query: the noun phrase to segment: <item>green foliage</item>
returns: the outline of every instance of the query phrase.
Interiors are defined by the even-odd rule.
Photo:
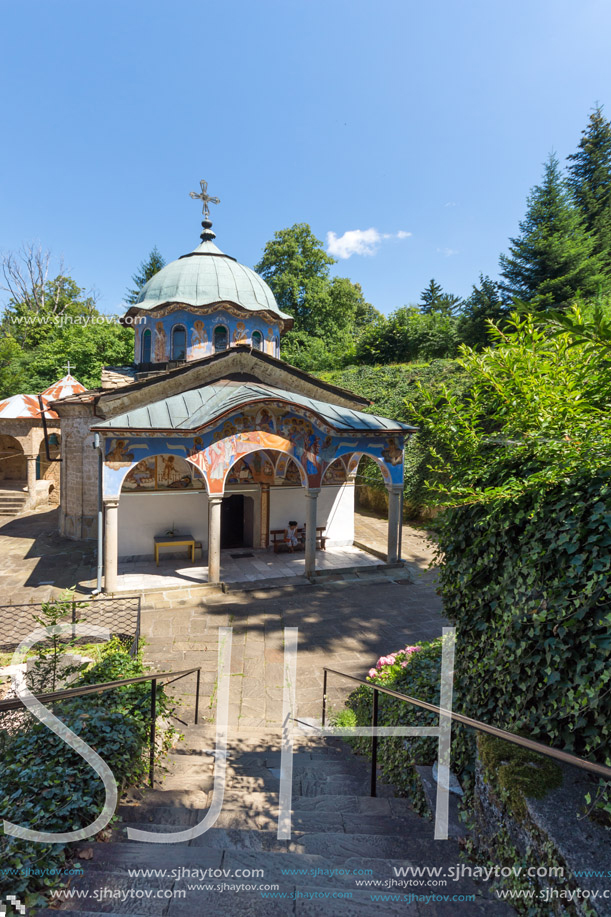
[[[99,815],[104,799],[104,788],[101,780],[83,759],[39,722],[32,719],[28,728],[22,728],[6,737],[0,762],[0,782],[3,792],[2,816],[16,824],[51,832],[74,830],[91,823]],[[146,773],[150,715],[150,684],[145,683],[116,689],[102,694],[67,700],[56,704],[53,712],[87,743],[92,746],[110,767],[119,786],[140,781]],[[15,874],[0,873],[0,895],[15,893],[29,906],[44,905],[46,892],[61,881],[61,877],[48,875],[28,875],[26,871],[61,869],[69,855],[69,848],[63,844],[36,844],[3,835],[0,839],[0,857],[3,868],[16,870]],[[141,658],[131,658],[118,641],[112,640],[105,647],[101,661],[86,672],[73,686],[139,676],[145,672]],[[160,715],[168,714],[171,706],[162,686],[158,686],[157,704]]]
[[[363,329],[382,316],[364,298],[360,285],[341,277],[329,278],[329,268],[335,261],[324,250],[322,242],[314,236],[308,224],[301,223],[276,232],[273,240],[266,244],[262,259],[254,269],[264,277],[272,289],[280,308],[294,318],[294,329],[283,337],[282,356],[284,360],[304,370],[316,372],[344,366],[353,359],[355,343]]]
[[[61,275],[45,284],[46,298],[25,297],[22,301],[10,300],[0,320],[0,398],[20,393],[39,393],[66,374],[66,362],[70,361],[73,373],[87,388],[100,385],[101,370],[104,365],[125,365],[133,362],[133,332],[117,323],[114,317],[101,314],[96,308],[94,300],[70,278]]]
[[[31,691],[40,693],[54,691],[59,688],[60,673],[63,679],[79,670],[80,666],[61,666],[61,656],[75,648],[79,638],[53,632],[47,639],[36,644],[32,651],[33,665],[28,671],[28,686]],[[52,628],[72,621],[74,615],[74,621],[78,620],[77,609],[87,606],[87,602],[76,602],[73,591],[67,590],[58,598],[42,603],[40,615],[34,617],[35,622],[42,628]]]
[[[391,664],[384,664],[383,660],[389,657],[381,657],[378,674],[373,681],[398,692],[438,705],[440,685],[442,637],[431,642],[414,644],[421,649],[404,656],[400,650],[390,656],[400,657]],[[431,764],[436,760],[437,739],[417,736],[405,739],[401,737],[386,737],[378,739],[378,761],[383,777],[405,795],[414,798],[417,791],[417,780],[412,764]],[[380,692],[378,704],[378,725],[383,726],[438,726],[438,717],[434,714],[417,708],[410,704]],[[349,697],[346,705],[355,715],[357,726],[370,726],[372,718],[373,690],[360,685]],[[360,753],[370,756],[371,739],[366,737],[349,738],[350,744]],[[403,668],[400,663],[408,658],[407,665]],[[345,726],[354,724],[346,721]]]
[[[166,262],[161,254],[155,246],[150,253],[147,259],[142,261],[137,271],[132,277],[132,281],[134,285],[133,289],[128,289],[126,297],[126,302],[131,305],[135,303],[143,286],[157,273],[165,266]]]
[[[491,781],[512,814],[517,817],[523,817],[526,813],[526,798],[544,798],[550,790],[561,786],[563,781],[562,771],[551,759],[505,741],[486,734],[479,734],[477,742],[479,754],[487,777]]]
[[[333,327],[330,290],[329,269],[335,260],[325,253],[321,240],[315,237],[307,223],[300,223],[276,232],[273,239],[266,244],[261,260],[255,267],[255,271],[261,275],[271,287],[280,309],[293,317],[296,331],[304,331],[319,336]]]
[[[405,306],[392,313],[386,318],[380,318],[364,331],[356,346],[356,362],[366,364],[381,364],[445,358],[454,356],[457,352],[459,344],[456,319],[439,311],[433,311],[427,314],[414,306]]]
[[[423,506],[431,502],[428,484],[439,477],[445,479],[449,473],[445,467],[433,473],[428,469],[436,456],[446,454],[446,432],[442,428],[441,435],[436,424],[422,424],[422,419],[438,413],[448,397],[458,406],[465,400],[471,383],[466,372],[455,360],[435,360],[428,364],[415,363],[381,366],[351,366],[342,371],[321,373],[322,379],[364,396],[372,401],[372,406],[364,410],[417,425],[421,424],[421,432],[411,437],[406,446],[404,504],[407,513],[416,518]],[[363,461],[359,466],[358,482],[384,490],[382,478],[377,465]]]
[[[545,165],[543,182],[532,190],[528,198],[526,218],[520,223],[521,236],[511,239],[510,256],[500,255],[501,272],[504,282],[501,287],[514,301],[526,303],[531,310],[543,310],[550,307],[567,308],[579,291],[585,296],[596,294],[605,278],[600,259],[594,252],[594,240],[582,225],[581,214],[572,201],[556,156],[552,154]]]
[[[608,460],[610,434],[607,415],[611,392],[611,370],[605,342],[581,343],[553,322],[539,322],[532,316],[511,316],[505,331],[490,328],[497,345],[479,354],[465,347],[458,362],[472,380],[468,398],[462,401],[446,388],[441,399],[422,389],[428,411],[418,413],[420,422],[444,453],[436,456],[432,466],[442,480],[451,480],[449,487],[436,486],[438,502],[448,505],[514,498],[527,491],[566,481],[572,474],[604,466]],[[593,332],[593,322],[585,320],[579,308],[573,307],[567,319]]]
[[[524,729],[531,737],[609,765],[611,673],[611,571],[608,560],[611,543],[611,486],[609,482],[611,371],[608,340],[596,338],[600,324],[573,308],[564,325],[556,320],[538,325],[532,317],[512,317],[507,330],[496,333],[497,346],[480,354],[464,348],[459,362],[472,380],[468,397],[461,402],[449,391],[435,413],[428,393],[429,411],[421,413],[420,423],[431,438],[435,481],[428,487],[446,507],[439,530],[441,566],[440,576],[445,612],[457,626],[457,710],[514,731]]]
[[[288,363],[307,372],[318,373],[325,372],[340,368],[354,359],[354,340],[350,332],[338,330],[327,339],[311,335],[307,332],[291,330],[282,337],[282,359]]]
[[[581,213],[585,227],[592,235],[594,242],[594,253],[600,256],[606,278],[606,289],[611,282],[611,123],[603,115],[601,106],[597,106],[591,114],[587,127],[582,133],[577,152],[569,156],[568,184],[574,199]]]
[[[436,313],[444,315],[450,315],[455,312],[461,301],[459,297],[444,292],[441,286],[432,278],[425,289],[421,294],[420,308],[423,314],[429,315]]]
[[[487,276],[480,275],[479,286],[473,285],[472,293],[463,301],[458,323],[458,336],[461,342],[478,350],[491,344],[490,323],[502,324],[508,315],[508,308],[502,297],[499,286]]]

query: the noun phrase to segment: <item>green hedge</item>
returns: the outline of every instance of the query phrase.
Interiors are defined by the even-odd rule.
[[[30,726],[4,738],[0,763],[0,785],[2,789],[2,817],[18,825],[51,832],[75,830],[93,822],[100,812],[104,801],[104,788],[101,780],[86,762],[60,739],[32,717]],[[95,695],[57,703],[54,711],[74,732],[95,749],[110,767],[119,786],[139,782],[146,774],[150,716],[150,684],[142,683]],[[61,876],[33,876],[34,871],[62,869],[70,855],[68,846],[33,843],[3,835],[0,839],[0,895],[15,894],[30,907],[44,904],[46,890],[61,883]],[[145,672],[141,658],[131,658],[117,641],[110,641],[100,662],[88,670],[73,686],[137,677]],[[162,686],[158,686],[158,711],[163,714],[170,707]],[[15,875],[7,875],[7,869],[15,869]]]
[[[447,510],[440,528],[440,547],[445,557],[440,572],[445,611],[457,628],[456,679],[456,709],[485,721],[518,732],[589,759],[611,765],[611,563],[611,488],[607,474],[578,476],[560,486],[526,493],[512,502],[467,505]]]

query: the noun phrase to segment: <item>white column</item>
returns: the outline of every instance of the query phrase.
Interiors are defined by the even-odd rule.
[[[316,536],[317,514],[317,499],[320,492],[320,488],[306,489],[305,494],[306,498],[306,530],[305,553],[305,575],[310,576],[315,572],[316,562]]]
[[[104,507],[105,530],[104,541],[104,591],[107,593],[114,593],[117,589],[118,549],[118,513],[119,499],[105,500]]]
[[[388,527],[388,539],[387,562],[390,564],[398,562],[399,553],[399,542],[402,530],[401,505],[402,485],[392,485],[388,486],[389,500]]]
[[[222,496],[208,496],[208,503],[208,582],[218,583],[220,580],[220,555],[221,533],[221,512]]]
[[[33,499],[35,493],[36,473],[36,455],[26,455],[27,465],[27,488],[30,499]]]

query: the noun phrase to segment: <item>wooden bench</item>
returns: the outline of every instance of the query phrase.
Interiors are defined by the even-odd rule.
[[[297,529],[296,534],[299,541],[299,545],[293,547],[285,541],[286,529],[270,530],[271,545],[276,553],[280,552],[281,547],[285,547],[287,551],[291,552],[305,550],[305,534],[306,528],[305,525]],[[317,526],[316,543],[317,549],[326,550],[326,536],[323,534],[325,526]]]
[[[156,565],[159,566],[159,547],[170,547],[183,546],[188,548],[188,555],[192,563],[195,561],[195,552],[196,542],[192,535],[186,533],[185,535],[163,536],[154,536],[154,548]]]

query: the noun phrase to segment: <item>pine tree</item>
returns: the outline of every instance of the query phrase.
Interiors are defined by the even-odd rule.
[[[442,286],[432,278],[427,286],[421,293],[420,310],[423,314],[430,314],[437,313],[445,315],[450,315],[454,312],[460,301],[459,297],[444,292]]]
[[[611,122],[604,117],[601,106],[597,106],[590,115],[588,124],[582,135],[577,152],[568,156],[569,164],[568,184],[574,199],[582,214],[585,227],[593,236],[595,253],[600,255],[603,269],[607,277],[607,288],[611,287]]]
[[[135,303],[140,293],[143,286],[159,271],[167,264],[155,245],[146,260],[142,261],[137,271],[132,277],[132,281],[135,289],[127,290],[126,301],[130,305]]]
[[[510,254],[500,256],[501,275],[505,281],[499,287],[514,300],[526,302],[532,309],[541,310],[551,307],[563,308],[568,306],[579,291],[587,297],[598,292],[605,279],[600,257],[594,254],[594,240],[582,224],[580,211],[572,202],[566,183],[561,173],[558,158],[553,153],[545,164],[542,184],[535,186],[529,194],[525,219],[520,224],[520,237],[510,239]]]
[[[479,286],[473,285],[472,293],[462,303],[462,313],[459,319],[459,336],[463,342],[477,349],[484,347],[490,343],[488,320],[497,323],[502,322],[509,310],[508,306],[503,300],[498,284],[489,277],[480,274]]]
[[[432,277],[428,285],[422,292],[420,302],[421,311],[426,314],[436,311],[441,299],[443,292],[442,286],[435,281]]]

